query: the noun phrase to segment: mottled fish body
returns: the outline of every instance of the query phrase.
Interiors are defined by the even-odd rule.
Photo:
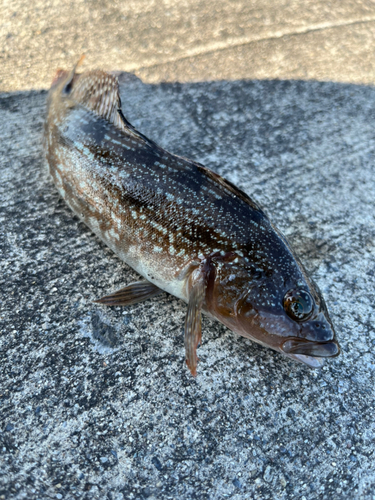
[[[201,310],[217,319],[236,332],[313,367],[320,366],[323,358],[338,355],[339,347],[322,296],[282,235],[271,223],[261,208],[245,194],[228,181],[198,163],[169,153],[134,129],[122,114],[117,78],[101,71],[93,71],[80,74],[58,71],[50,91],[45,132],[45,149],[50,172],[59,192],[73,211],[120,257],[147,280],[133,284],[98,301],[108,305],[128,305],[165,291],[188,302],[185,326],[185,342],[187,363],[192,373],[196,373],[196,348],[201,338]]]

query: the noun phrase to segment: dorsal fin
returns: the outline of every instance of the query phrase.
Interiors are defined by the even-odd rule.
[[[121,103],[119,95],[118,81],[116,77],[100,70],[96,70],[86,72],[80,75],[75,82],[70,96],[78,103],[120,128],[122,124],[118,112],[121,107]]]
[[[154,147],[154,143],[140,133],[127,121],[122,112],[121,107],[121,101],[119,91],[118,77],[101,70],[94,70],[79,74],[74,82],[72,90],[70,95],[76,102],[114,125],[119,129],[148,145]]]

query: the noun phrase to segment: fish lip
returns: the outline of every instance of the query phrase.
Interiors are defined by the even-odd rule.
[[[281,350],[286,354],[303,355],[315,358],[337,357],[340,353],[340,348],[338,343],[334,340],[326,342],[309,341],[309,340],[297,338],[289,338],[280,346]]]
[[[288,354],[283,352],[284,356],[285,356],[290,359],[299,363],[301,363],[313,369],[318,369],[323,367],[327,358],[310,356],[306,355],[296,354]]]

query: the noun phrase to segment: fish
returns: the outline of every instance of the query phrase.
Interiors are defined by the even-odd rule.
[[[234,332],[312,368],[320,368],[326,359],[339,355],[340,347],[323,296],[284,236],[272,223],[261,206],[243,191],[226,179],[197,162],[168,152],[133,127],[123,114],[117,76],[102,70],[77,71],[80,60],[71,71],[57,70],[48,94],[44,138],[44,144],[48,168],[58,192],[75,214],[121,259],[144,278],[95,301],[106,306],[127,306],[167,292],[187,303],[184,331],[184,340],[186,364],[192,375],[196,377],[198,361],[197,350],[202,338],[201,313],[217,320]]]

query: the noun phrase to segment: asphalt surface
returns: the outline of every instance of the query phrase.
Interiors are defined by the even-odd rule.
[[[374,444],[375,306],[375,231],[374,210],[375,100],[373,54],[375,6],[371,3],[342,2],[335,10],[321,2],[185,3],[129,2],[125,5],[100,2],[77,3],[72,21],[72,3],[43,4],[33,9],[22,2],[6,5],[0,23],[1,51],[0,138],[0,343],[0,499],[227,499],[375,499]],[[46,172],[42,142],[47,87],[56,66],[71,66],[81,52],[86,52],[86,66],[135,71],[145,82],[123,73],[120,78],[124,114],[138,129],[169,150],[195,159],[230,179],[263,205],[273,222],[285,233],[324,294],[343,352],[316,372],[237,336],[218,323],[204,318],[198,377],[193,379],[185,367],[183,341],[184,303],[166,294],[130,308],[105,308],[91,301],[137,278],[136,273],[118,259],[73,215],[58,195]]]

